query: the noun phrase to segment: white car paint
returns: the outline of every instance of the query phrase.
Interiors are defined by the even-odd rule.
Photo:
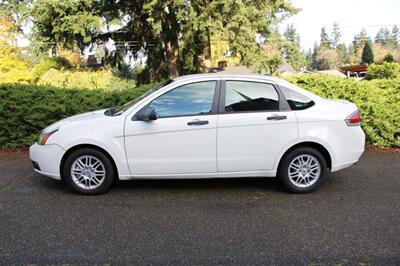
[[[328,152],[331,158],[331,171],[336,171],[356,163],[364,150],[365,136],[360,126],[348,126],[343,120],[358,108],[354,104],[344,101],[327,100],[285,81],[270,76],[232,75],[209,74],[183,76],[139,101],[119,116],[105,116],[103,110],[77,115],[57,122],[46,128],[45,132],[58,128],[58,131],[49,137],[45,145],[33,144],[30,148],[30,158],[39,164],[40,170],[34,169],[39,173],[57,179],[61,179],[60,170],[63,157],[69,150],[79,145],[93,145],[107,152],[114,161],[120,180],[146,178],[192,178],[266,176],[275,176],[281,158],[287,150],[299,143],[312,142],[323,146]],[[161,95],[178,86],[205,80],[238,80],[263,82],[285,87],[308,97],[314,101],[315,105],[305,110],[298,111],[260,112],[237,113],[163,118],[152,121],[132,121],[132,117],[143,107]],[[188,128],[187,123],[196,119],[207,119],[210,124]],[[275,115],[285,115],[288,119],[275,121],[266,118]]]

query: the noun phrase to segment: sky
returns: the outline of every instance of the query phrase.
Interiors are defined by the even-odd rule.
[[[306,50],[313,47],[315,41],[319,41],[321,28],[325,26],[329,34],[331,33],[334,21],[338,23],[341,29],[342,37],[341,41],[347,45],[352,41],[354,36],[364,28],[373,40],[378,30],[382,27],[386,27],[391,31],[394,25],[400,26],[400,0],[380,0],[376,1],[370,0],[290,0],[295,7],[303,9],[299,13],[287,19],[281,24],[279,28],[282,33],[288,24],[293,24],[300,36],[301,44],[302,48]]]

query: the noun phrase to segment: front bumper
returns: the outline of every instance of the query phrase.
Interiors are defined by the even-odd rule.
[[[34,165],[34,170],[40,174],[59,180],[61,180],[60,170],[60,166],[62,158],[65,152],[65,150],[56,144],[40,145],[36,143],[30,146],[29,152],[29,156],[32,161]]]

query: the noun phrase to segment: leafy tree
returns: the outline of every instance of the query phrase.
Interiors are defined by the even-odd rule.
[[[361,63],[364,64],[372,64],[374,61],[374,56],[371,44],[370,42],[366,42],[362,52],[362,59]]]
[[[46,58],[41,61],[33,67],[32,72],[32,81],[35,82],[39,81],[40,77],[45,74],[48,70],[53,69],[62,70],[71,68],[71,64],[70,63],[66,58],[60,57],[54,57],[50,58]]]
[[[321,47],[318,51],[316,57],[316,69],[319,70],[327,70],[334,69],[338,67],[340,63],[340,59],[338,54],[336,50],[331,48]]]
[[[372,46],[374,54],[374,62],[377,63],[383,63],[386,56],[389,54],[394,55],[392,56],[396,59],[399,55],[400,51],[399,51],[395,49],[390,45],[383,45],[379,43],[373,43]]]
[[[16,42],[17,34],[15,31],[15,27],[13,18],[11,16],[0,13],[0,81],[4,83],[25,83],[30,82],[31,76],[28,70],[28,66],[26,62],[21,59],[21,51],[15,46]]]

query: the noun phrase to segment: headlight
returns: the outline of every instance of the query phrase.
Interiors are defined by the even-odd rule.
[[[39,137],[37,143],[40,145],[45,145],[49,137],[60,129],[57,128],[47,132],[42,131],[39,135]]]

